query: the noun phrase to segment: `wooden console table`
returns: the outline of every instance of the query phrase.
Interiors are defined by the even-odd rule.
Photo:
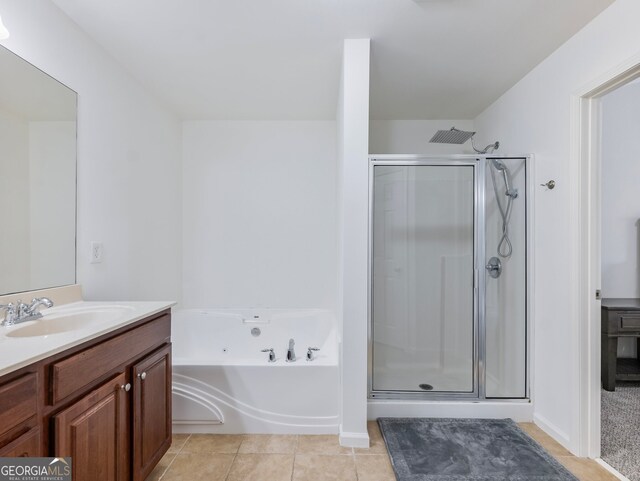
[[[601,377],[603,388],[608,391],[615,391],[616,380],[623,381],[640,381],[640,359],[621,359],[617,359],[618,345],[618,338],[623,337],[629,337],[636,338],[638,343],[638,357],[640,358],[640,299],[633,298],[623,299],[606,298],[601,301]]]

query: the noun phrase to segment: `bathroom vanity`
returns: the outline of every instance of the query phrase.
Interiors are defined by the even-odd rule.
[[[11,219],[12,233],[0,239],[3,264],[0,282],[0,457],[72,457],[74,481],[143,481],[171,445],[171,306],[170,302],[135,302],[113,303],[83,301],[80,286],[76,284],[76,264],[84,262],[76,249],[76,153],[77,93],[0,45],[0,62],[3,66],[3,87],[0,93],[0,155],[3,179],[13,188],[0,191],[0,204]],[[102,263],[102,242],[91,242],[91,263]],[[130,298],[140,297],[139,293],[129,291]]]
[[[96,312],[110,312],[107,308],[81,302],[62,307],[63,315],[54,313],[26,326],[11,326],[0,333],[1,356],[0,363],[0,457],[23,456],[41,456],[72,457],[74,481],[88,480],[143,481],[171,445],[171,316],[169,303],[124,303],[114,317],[91,324],[90,319],[100,319]],[[82,327],[59,331],[72,316],[88,319]],[[34,329],[53,329],[46,324],[59,326],[50,334],[38,334]]]

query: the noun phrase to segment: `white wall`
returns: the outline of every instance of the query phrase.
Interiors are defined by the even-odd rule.
[[[469,153],[473,152],[470,141],[462,145],[428,143],[432,136],[439,130],[449,130],[452,126],[461,130],[474,131],[474,124],[472,120],[378,120],[371,119],[369,130],[369,153],[374,154],[409,154],[444,155]]]
[[[572,215],[572,206],[579,202],[578,166],[570,163],[570,98],[582,87],[639,52],[640,32],[636,22],[640,15],[640,2],[633,0],[618,0],[561,47],[475,119],[475,126],[479,133],[479,143],[500,139],[502,154],[535,153],[535,185],[538,190],[535,197],[535,295],[534,301],[535,357],[533,394],[536,421],[572,450],[577,451],[579,434],[577,333],[573,326],[584,326],[584,320],[579,320],[570,299],[578,282],[572,275],[578,268],[578,259],[572,244],[579,234],[579,227]],[[550,179],[556,179],[556,189],[547,191],[537,185]]]
[[[184,306],[189,307],[245,307],[320,308],[336,309],[337,256],[336,251],[336,121],[254,122],[194,121],[184,123],[183,186]]]
[[[602,122],[601,154],[602,168],[601,172],[602,192],[601,204],[602,254],[602,295],[606,298],[633,298],[640,297],[640,259],[638,255],[640,248],[640,191],[637,186],[640,175],[640,87],[640,82],[635,81],[603,97],[601,106]],[[618,355],[622,357],[636,357],[637,344],[635,339],[619,339]]]
[[[78,92],[78,281],[83,285],[85,296],[90,299],[177,299],[180,293],[181,277],[180,262],[181,240],[180,152],[181,130],[179,120],[153,98],[67,17],[51,3],[38,0],[0,0],[1,17],[12,35],[3,45]],[[104,263],[89,265],[89,244],[95,240],[104,242]]]
[[[602,100],[602,175],[602,291],[603,297],[624,298],[640,297],[640,278],[638,253],[640,242],[640,190],[637,183],[640,178],[640,99],[640,82],[635,82],[606,95]]]
[[[367,429],[367,356],[368,290],[368,164],[370,43],[369,39],[349,39],[344,42],[343,62],[340,95],[337,114],[338,124],[341,128],[338,149],[340,197],[339,216],[341,224],[338,229],[341,244],[339,248],[341,264],[339,285],[343,291],[338,296],[341,309],[340,318],[342,326],[341,363],[342,369],[341,385],[342,393],[342,423],[340,429],[340,443],[347,446],[366,447],[370,444]]]

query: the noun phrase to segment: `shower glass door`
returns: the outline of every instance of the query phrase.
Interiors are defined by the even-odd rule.
[[[485,357],[485,394],[487,398],[525,398],[527,394],[527,372],[526,271],[527,267],[526,244],[526,167],[524,158],[500,158],[500,162],[508,168],[510,185],[516,195],[511,199],[505,195],[505,187],[501,172],[493,168],[490,158],[486,162],[485,173],[485,258],[487,263],[497,259],[501,265],[501,274],[494,278],[485,270],[484,320],[486,352]],[[507,222],[505,230],[505,217]]]
[[[476,162],[458,162],[416,161],[398,165],[392,162],[374,161],[371,172],[372,205],[371,220],[371,333],[371,393],[423,393],[427,391],[477,397],[478,387],[477,360],[477,303],[475,286],[477,221],[476,202]]]

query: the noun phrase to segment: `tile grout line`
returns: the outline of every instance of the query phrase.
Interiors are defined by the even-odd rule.
[[[242,440],[238,446],[237,450],[236,451],[227,471],[224,478],[225,481],[229,478],[231,471],[236,459],[237,459],[240,448],[244,442],[247,438],[247,435],[242,434]]]
[[[174,462],[177,457],[181,452],[184,447],[192,435],[190,432],[189,434],[180,448],[174,455],[172,459],[163,472],[159,477],[158,480],[159,481],[165,476],[171,466]]]
[[[294,479],[295,469],[295,463],[297,455],[300,440],[300,436],[298,433],[296,436],[295,446],[294,449],[291,476],[291,481],[295,480]]]
[[[352,452],[352,459],[355,473],[356,477],[356,481],[359,481],[359,477],[356,460],[355,448],[353,447],[351,448]]]

